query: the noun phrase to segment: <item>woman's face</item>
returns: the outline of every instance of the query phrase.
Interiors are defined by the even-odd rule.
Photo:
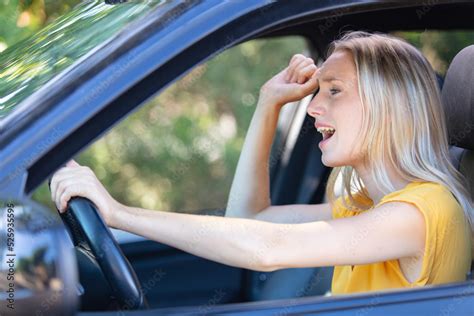
[[[316,129],[322,125],[329,126],[335,129],[334,134],[325,141],[318,144],[322,152],[322,160],[323,164],[330,167],[334,167],[350,165],[354,167],[362,162],[362,158],[359,144],[361,141],[358,135],[362,126],[362,107],[358,91],[358,83],[356,69],[350,53],[346,51],[336,51],[328,58],[318,70],[319,90],[308,106],[307,113],[315,118],[315,123]]]

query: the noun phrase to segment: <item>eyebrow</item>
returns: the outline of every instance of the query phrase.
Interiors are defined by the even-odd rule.
[[[321,78],[323,82],[338,81],[344,82],[345,81],[337,77],[333,76],[327,76],[322,78]]]

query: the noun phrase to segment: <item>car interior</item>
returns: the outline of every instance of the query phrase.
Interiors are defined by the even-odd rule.
[[[204,259],[171,247],[122,232],[113,230],[123,252],[135,270],[150,308],[166,308],[188,306],[204,306],[296,298],[312,296],[330,296],[333,267],[286,269],[270,272],[258,272],[224,265]],[[270,172],[272,205],[299,204],[316,204],[325,202],[325,185],[331,169],[321,164],[321,153],[317,145],[321,137],[314,130],[314,119],[306,114],[306,107],[310,100],[311,95],[292,107],[286,106],[282,112],[271,156],[273,160]],[[430,12],[421,18],[415,10],[401,9],[353,14],[334,13],[335,18],[330,20],[326,17],[314,17],[290,21],[255,37],[268,39],[289,36],[302,36],[308,44],[306,53],[315,60],[322,61],[328,44],[342,31],[350,29],[371,30],[383,32],[440,30],[444,32],[452,32],[458,30],[469,30],[474,37],[471,14],[472,10],[468,9],[462,17],[462,10],[456,10],[456,18],[446,18],[449,7],[431,7]],[[474,197],[474,134],[473,117],[474,93],[472,89],[474,56],[474,44],[460,51],[452,61],[446,74],[438,74],[446,112],[451,145],[450,150],[454,164],[469,180],[470,192]],[[101,275],[93,274],[79,263],[79,273],[84,291],[81,298],[81,311],[107,310],[107,288],[105,279]],[[222,209],[202,210],[197,213],[223,216],[225,211],[224,205]],[[472,279],[472,273],[465,280]]]

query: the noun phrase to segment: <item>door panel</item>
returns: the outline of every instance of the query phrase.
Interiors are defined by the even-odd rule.
[[[157,242],[146,240],[119,245],[129,260],[136,272],[151,308],[160,307],[199,305],[234,303],[242,301],[242,283],[244,272],[243,270],[204,259]]]

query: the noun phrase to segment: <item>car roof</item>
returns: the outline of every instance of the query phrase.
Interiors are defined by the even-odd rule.
[[[373,28],[380,29],[387,23],[387,29],[400,28],[438,27],[443,29],[467,27],[472,20],[462,16],[472,16],[473,6],[472,1],[439,1],[427,7],[426,1],[325,1],[298,0],[294,1],[228,1],[206,0],[202,1],[172,1],[173,5],[165,12],[151,13],[133,29],[126,29],[113,41],[106,43],[91,56],[74,65],[57,80],[33,94],[19,105],[17,110],[0,122],[0,184],[4,189],[0,194],[11,196],[20,196],[31,191],[59,166],[119,121],[149,98],[179,78],[195,66],[229,47],[252,38],[299,34],[307,36],[323,49],[327,42],[337,36],[337,30],[345,23],[351,23],[356,27],[371,22]],[[322,25],[330,25],[322,32],[314,32]],[[448,11],[458,13],[454,18],[449,18]],[[401,20],[397,13],[405,15]]]

